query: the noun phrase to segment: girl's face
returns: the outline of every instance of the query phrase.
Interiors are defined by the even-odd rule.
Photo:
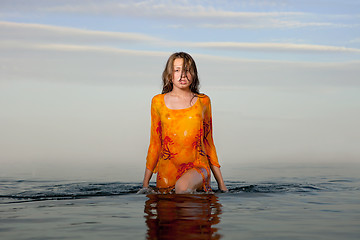
[[[174,60],[173,67],[173,79],[172,77],[173,87],[175,87],[180,89],[184,89],[189,88],[192,82],[192,76],[190,73],[190,69],[183,69],[183,65],[184,59],[182,58],[178,58]]]

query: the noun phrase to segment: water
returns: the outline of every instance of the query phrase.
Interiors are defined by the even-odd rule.
[[[275,166],[231,167],[223,171],[229,191],[228,193],[170,195],[154,194],[135,194],[141,187],[140,182],[127,182],[91,180],[87,181],[73,179],[61,180],[57,179],[27,178],[3,176],[0,179],[0,239],[7,239],[214,239],[360,239],[360,185],[359,164],[337,164],[333,165]]]

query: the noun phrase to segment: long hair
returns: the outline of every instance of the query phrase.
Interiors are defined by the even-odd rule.
[[[162,94],[166,93],[171,92],[173,88],[173,84],[172,81],[174,68],[173,64],[175,59],[181,58],[184,59],[182,68],[183,70],[188,69],[192,77],[192,82],[190,86],[190,89],[194,94],[199,95],[199,80],[196,66],[195,62],[191,56],[187,53],[183,52],[176,52],[171,55],[168,60],[162,75],[163,85]]]

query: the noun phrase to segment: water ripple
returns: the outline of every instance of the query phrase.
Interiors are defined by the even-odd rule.
[[[142,186],[138,183],[108,182],[109,183],[85,182],[67,183],[59,181],[38,181],[16,180],[0,180],[1,191],[0,192],[0,203],[9,203],[9,198],[14,202],[34,201],[53,200],[58,200],[84,198],[102,196],[112,196],[130,194],[136,194]],[[243,182],[230,181],[226,182],[229,190],[229,194],[246,192],[247,193],[270,193],[274,194],[281,193],[314,193],[322,191],[337,191],[347,189],[352,189],[348,185],[353,182],[349,180],[339,179],[337,180],[330,180],[319,183],[289,183],[265,182],[254,184],[247,184]]]

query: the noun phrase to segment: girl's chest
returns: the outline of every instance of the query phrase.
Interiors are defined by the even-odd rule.
[[[203,108],[199,107],[193,107],[189,109],[173,110],[165,110],[161,112],[160,116],[161,122],[164,124],[179,125],[197,125],[203,122],[204,116],[204,112]]]

